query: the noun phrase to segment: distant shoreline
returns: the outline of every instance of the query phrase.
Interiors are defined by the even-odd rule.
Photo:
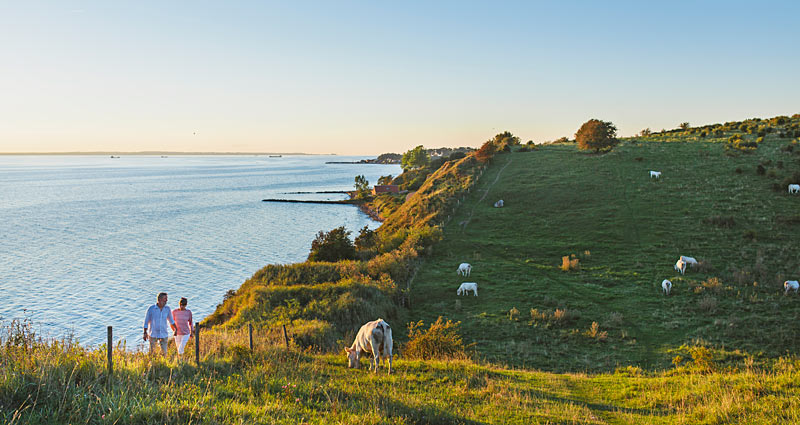
[[[279,155],[304,155],[308,156],[317,155],[337,155],[335,154],[320,154],[298,153],[266,152],[198,152],[148,151],[133,152],[99,151],[93,151],[91,152],[4,152],[0,152],[0,156],[41,156],[45,155],[49,156],[58,155],[68,156],[85,155],[122,155],[135,156],[164,155],[183,155],[187,156],[192,155],[207,156],[211,155],[228,156],[256,156]]]

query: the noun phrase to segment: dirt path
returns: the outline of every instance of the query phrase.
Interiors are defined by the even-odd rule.
[[[497,173],[495,178],[484,191],[485,191],[483,195],[473,206],[468,215],[466,219],[460,222],[459,223],[462,233],[465,231],[467,226],[471,220],[473,214],[476,207],[481,204],[488,195],[492,187],[498,182],[502,172],[509,166],[513,159],[509,157],[508,161],[506,163]]]

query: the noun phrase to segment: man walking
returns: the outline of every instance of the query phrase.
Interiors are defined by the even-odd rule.
[[[156,349],[156,345],[160,345],[162,353],[166,356],[167,352],[169,331],[166,326],[168,320],[173,332],[176,328],[170,307],[166,306],[167,300],[167,293],[158,293],[157,303],[149,307],[146,314],[144,322],[144,333],[143,337],[144,341],[150,341],[150,354],[154,353]]]

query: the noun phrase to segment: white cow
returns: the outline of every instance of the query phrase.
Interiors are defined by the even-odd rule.
[[[500,208],[504,207],[504,202],[501,198],[501,200],[498,200],[494,205],[495,208]]]
[[[458,268],[457,273],[460,275],[465,276],[469,276],[469,275],[471,271],[471,265],[468,263],[461,263]]]
[[[785,291],[785,295],[787,295],[790,290],[792,290],[796,293],[797,293],[799,288],[800,288],[800,283],[796,280],[792,280],[794,281],[785,281],[784,284]]]
[[[655,178],[659,179],[661,175],[661,172],[659,171],[652,171],[652,169],[649,173],[651,178]]]
[[[800,184],[789,184],[788,187],[788,192],[791,193],[800,193]]]
[[[697,261],[694,257],[680,256],[680,259],[684,261],[687,264],[692,267],[697,266],[698,262]]]
[[[686,265],[686,263],[682,258],[678,260],[675,265],[674,268],[676,271],[680,271],[681,275],[683,275],[685,271]]]
[[[388,373],[391,373],[392,365],[392,348],[393,342],[391,329],[388,323],[380,318],[374,321],[368,322],[361,327],[351,347],[345,347],[348,359],[348,368],[359,368],[360,364],[360,358],[362,354],[371,353],[374,359],[370,361],[370,370],[374,369],[376,373],[381,359],[387,359],[388,365]]]
[[[662,282],[662,290],[665,295],[669,295],[671,290],[672,284],[670,280],[664,279]]]
[[[478,291],[477,283],[473,282],[465,282],[460,285],[460,286],[457,291],[457,295],[467,295],[467,291],[472,291],[474,292],[474,296],[477,296],[477,289]]]

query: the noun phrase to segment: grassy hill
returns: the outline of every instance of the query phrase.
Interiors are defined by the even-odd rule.
[[[629,139],[605,155],[582,154],[571,144],[546,146],[534,151],[498,155],[487,173],[444,230],[444,238],[413,280],[413,307],[407,319],[431,321],[440,315],[462,322],[465,337],[475,342],[480,353],[490,360],[517,366],[562,371],[611,370],[620,365],[636,365],[647,368],[667,368],[675,356],[698,344],[715,348],[720,359],[771,358],[798,351],[797,324],[800,302],[796,296],[783,296],[783,280],[800,278],[800,260],[796,241],[800,239],[800,197],[772,189],[772,184],[800,171],[799,156],[781,149],[791,145],[791,140],[768,137],[752,154],[725,155],[724,143],[663,136],[667,141]],[[694,256],[702,263],[682,276],[672,268],[680,255]],[[462,281],[478,281],[480,297],[456,297],[456,289]],[[580,270],[561,271],[562,257],[575,254]],[[474,266],[470,278],[457,277],[456,268],[460,262],[469,262]],[[660,284],[665,277],[674,283],[670,297],[662,296]],[[598,333],[607,332],[607,338],[591,337],[592,322],[599,323]],[[663,172],[660,180],[649,178],[649,169]],[[769,164],[763,177],[756,172],[760,164]],[[505,208],[491,207],[498,198],[505,200]],[[559,318],[552,317],[557,308],[566,312]]]
[[[184,362],[116,349],[113,386],[106,387],[105,347],[85,348],[67,340],[41,340],[28,322],[13,322],[0,329],[0,423],[182,424],[201,423],[483,424],[614,423],[649,424],[800,423],[800,361],[797,357],[798,295],[783,296],[782,281],[800,277],[796,242],[800,233],[800,196],[786,194],[786,181],[800,181],[800,116],[789,119],[754,120],[658,133],[626,140],[607,154],[587,154],[567,142],[530,149],[494,139],[497,154],[486,164],[473,155],[443,164],[408,200],[381,203],[388,217],[372,245],[361,248],[358,260],[267,266],[229,295],[205,322],[199,366],[190,351]],[[347,369],[341,348],[360,323],[375,316],[387,318],[394,327],[396,359],[392,376]],[[474,355],[456,360],[410,359],[405,324],[434,321],[440,316],[461,322],[458,329]],[[701,264],[681,277],[672,267],[680,254],[696,257]],[[456,297],[456,289],[463,280],[479,282],[479,296]],[[275,327],[287,322],[294,338],[292,349],[287,351]],[[250,352],[242,327],[256,325],[256,349]],[[456,267],[465,260],[474,266],[470,278],[456,276]],[[666,277],[674,283],[672,296],[662,296],[659,283]],[[649,169],[663,172],[660,180],[649,179]],[[496,199],[504,199],[505,208],[492,208]]]

